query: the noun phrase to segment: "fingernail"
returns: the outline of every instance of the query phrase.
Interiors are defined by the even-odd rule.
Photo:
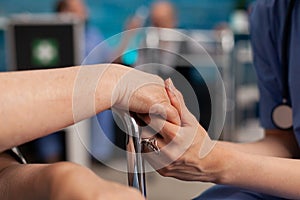
[[[165,80],[165,87],[168,89],[170,89],[170,78],[169,78]]]
[[[175,87],[171,79],[172,78],[169,78],[165,81],[166,89],[168,89],[172,95],[175,95]]]

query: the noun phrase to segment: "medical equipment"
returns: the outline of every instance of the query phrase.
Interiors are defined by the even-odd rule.
[[[127,161],[128,172],[127,170],[128,178],[128,185],[137,188],[145,197],[146,195],[146,188],[145,173],[144,160],[141,153],[142,153],[141,134],[141,129],[133,117],[126,113],[122,113],[123,117],[122,116],[124,125],[125,124],[127,132],[126,139]]]
[[[278,105],[273,109],[272,114],[272,120],[274,125],[280,129],[284,130],[291,129],[293,124],[292,113],[292,108],[290,104],[288,103],[289,93],[288,79],[289,67],[289,60],[288,56],[289,50],[290,37],[291,27],[291,22],[293,10],[295,4],[295,0],[291,0],[288,6],[288,9],[287,14],[285,19],[284,30],[283,34],[281,54],[282,64],[282,82],[283,86],[282,93],[282,103]]]
[[[17,147],[13,147],[13,148],[6,151],[5,152],[9,154],[11,156],[17,161],[22,164],[27,164],[27,161],[26,160],[20,151]]]

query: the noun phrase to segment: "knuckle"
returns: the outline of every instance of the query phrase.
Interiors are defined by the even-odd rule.
[[[165,167],[166,172],[168,172],[172,171],[173,168],[171,164]]]
[[[177,91],[177,93],[179,100],[184,100],[184,98],[181,92],[179,91]]]

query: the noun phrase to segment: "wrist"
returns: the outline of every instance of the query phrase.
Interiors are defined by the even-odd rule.
[[[229,183],[231,178],[236,172],[235,170],[234,172],[234,166],[237,161],[236,159],[238,156],[239,152],[225,146],[220,142],[213,141],[216,142],[210,153],[201,161],[202,165],[203,171],[211,176],[209,181],[218,184],[227,184]]]
[[[103,72],[99,78],[98,86],[97,86],[95,98],[96,104],[97,113],[110,108],[115,105],[115,102],[116,104],[118,97],[119,99],[118,94],[115,90],[118,83],[122,77],[122,76],[130,69],[122,65],[116,64],[101,64],[103,68]]]
[[[241,165],[242,159],[240,158],[244,158],[247,157],[247,153],[241,152],[230,147],[224,143],[220,142],[219,145],[220,150],[222,155],[220,158],[220,168],[221,168],[218,181],[217,183],[220,184],[230,185],[233,184],[239,173]]]

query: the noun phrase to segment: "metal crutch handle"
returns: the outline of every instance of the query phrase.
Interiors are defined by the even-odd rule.
[[[141,129],[133,117],[126,113],[123,114],[123,118],[126,128],[127,132],[126,137],[127,162],[128,185],[137,188],[146,198],[146,188],[145,171],[144,160],[141,153],[142,152],[141,137]]]

